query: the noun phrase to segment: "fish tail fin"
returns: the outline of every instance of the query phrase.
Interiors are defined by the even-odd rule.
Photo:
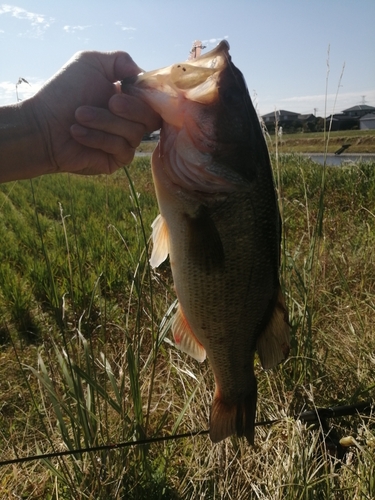
[[[234,434],[245,437],[251,446],[254,444],[255,421],[257,398],[256,385],[255,390],[249,394],[237,401],[226,403],[220,396],[217,389],[216,390],[211,410],[210,421],[210,437],[213,442],[216,443]]]

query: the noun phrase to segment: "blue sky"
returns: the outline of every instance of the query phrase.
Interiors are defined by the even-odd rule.
[[[375,107],[375,0],[187,0],[183,2],[163,0],[111,0],[105,2],[101,0],[63,0],[59,2],[43,0],[16,0],[15,3],[0,3],[0,105],[16,102],[15,85],[19,77],[25,78],[31,85],[23,83],[18,87],[19,97],[23,99],[31,95],[78,50],[126,50],[143,69],[150,70],[186,60],[193,41],[202,39],[209,50],[221,39],[226,37],[231,47],[232,60],[245,76],[250,93],[261,115],[281,108],[302,113],[316,113],[321,116],[332,112],[337,91],[336,112],[364,102]],[[329,63],[327,106],[325,102],[328,59]]]

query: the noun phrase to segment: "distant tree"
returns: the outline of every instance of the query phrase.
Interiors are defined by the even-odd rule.
[[[316,120],[315,127],[315,131],[318,132],[322,132],[324,129],[324,119],[322,117],[318,117]]]
[[[307,121],[303,123],[303,132],[316,132],[316,125],[317,121],[316,119],[313,121]]]

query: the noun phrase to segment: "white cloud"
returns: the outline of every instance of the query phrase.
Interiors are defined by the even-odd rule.
[[[120,30],[127,31],[136,31],[137,29],[133,27],[129,26],[123,26],[123,23],[118,21],[119,22],[115,22],[115,25],[120,27],[122,29]]]
[[[209,44],[211,45],[215,45],[215,46],[221,41],[225,39],[226,41],[229,37],[227,34],[226,36],[214,38],[206,39],[207,40],[202,40],[202,44],[205,45]]]
[[[337,97],[338,100],[347,99],[351,99],[356,98],[364,96],[363,95],[368,97],[367,94],[370,94],[372,99],[374,98],[375,94],[375,90],[369,90],[361,92],[348,92],[344,93],[338,92]],[[283,102],[291,102],[308,101],[313,102],[317,100],[324,100],[326,96],[324,93],[319,95],[314,95],[300,96],[290,97],[282,99]],[[327,101],[335,100],[336,94],[332,93],[327,94]]]
[[[338,113],[349,107],[361,104],[363,96],[365,96],[365,100],[369,105],[374,105],[375,101],[375,90],[367,90],[369,91],[338,93],[337,97],[335,93],[330,93],[325,96],[325,94],[293,97],[282,99],[280,102],[300,105],[304,105],[307,110],[309,105],[316,107],[319,111],[318,114],[323,115],[326,113],[328,115],[332,113]]]
[[[15,6],[7,4],[0,4],[0,15],[10,15],[10,16],[23,21],[27,21],[30,25],[30,29],[20,34],[22,36],[37,38],[41,38],[46,30],[47,30],[54,21],[54,19],[41,14],[30,12],[20,7]]]
[[[83,25],[71,26],[67,25],[63,27],[63,30],[67,33],[74,33],[78,31],[82,31],[86,29],[91,27],[91,25],[81,26]]]

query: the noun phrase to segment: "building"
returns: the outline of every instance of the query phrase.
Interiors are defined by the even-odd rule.
[[[277,119],[278,127],[282,127],[286,131],[293,132],[301,130],[306,131],[315,131],[315,126],[318,119],[315,115],[311,114],[299,114],[291,111],[283,110],[278,110],[261,116],[269,132],[273,132],[276,124],[276,117]]]
[[[344,110],[340,113],[335,114],[327,117],[326,121],[328,129],[329,126],[332,131],[342,130],[357,129],[361,128],[360,127],[360,119],[366,115],[375,112],[375,107],[370,106],[366,105],[358,105]]]
[[[360,130],[375,130],[375,113],[368,113],[360,118],[359,120],[360,126]]]
[[[266,125],[275,125],[276,119],[277,118],[278,125],[283,127],[288,124],[289,124],[298,119],[299,114],[294,112],[283,110],[277,110],[274,112],[269,113],[261,116],[263,120]]]
[[[324,118],[319,118],[311,114],[299,114],[291,111],[283,110],[278,110],[261,116],[270,134],[274,131],[277,117],[278,127],[282,127],[285,132],[295,132],[300,131],[311,132],[323,130],[324,126]],[[329,116],[325,119],[327,129],[334,131],[356,129],[366,130],[375,128],[373,121],[375,112],[375,107],[363,104],[360,104]]]
[[[304,123],[314,123],[316,120],[317,119],[315,115],[313,114],[299,114],[297,119]]]
[[[342,113],[339,113],[328,116],[326,119],[326,129],[332,131],[347,130],[359,128],[359,122],[358,118],[349,116]]]
[[[363,105],[357,105],[342,111],[342,112],[345,116],[358,119],[364,116],[369,113],[374,113],[375,111],[375,107],[374,107],[367,105],[361,104]]]
[[[267,129],[270,133],[274,132],[276,125],[276,120],[278,127],[287,132],[293,132],[300,128],[301,124],[299,120],[298,121],[299,114],[297,113],[285,110],[275,110],[277,111],[266,114],[261,117],[265,124]]]

